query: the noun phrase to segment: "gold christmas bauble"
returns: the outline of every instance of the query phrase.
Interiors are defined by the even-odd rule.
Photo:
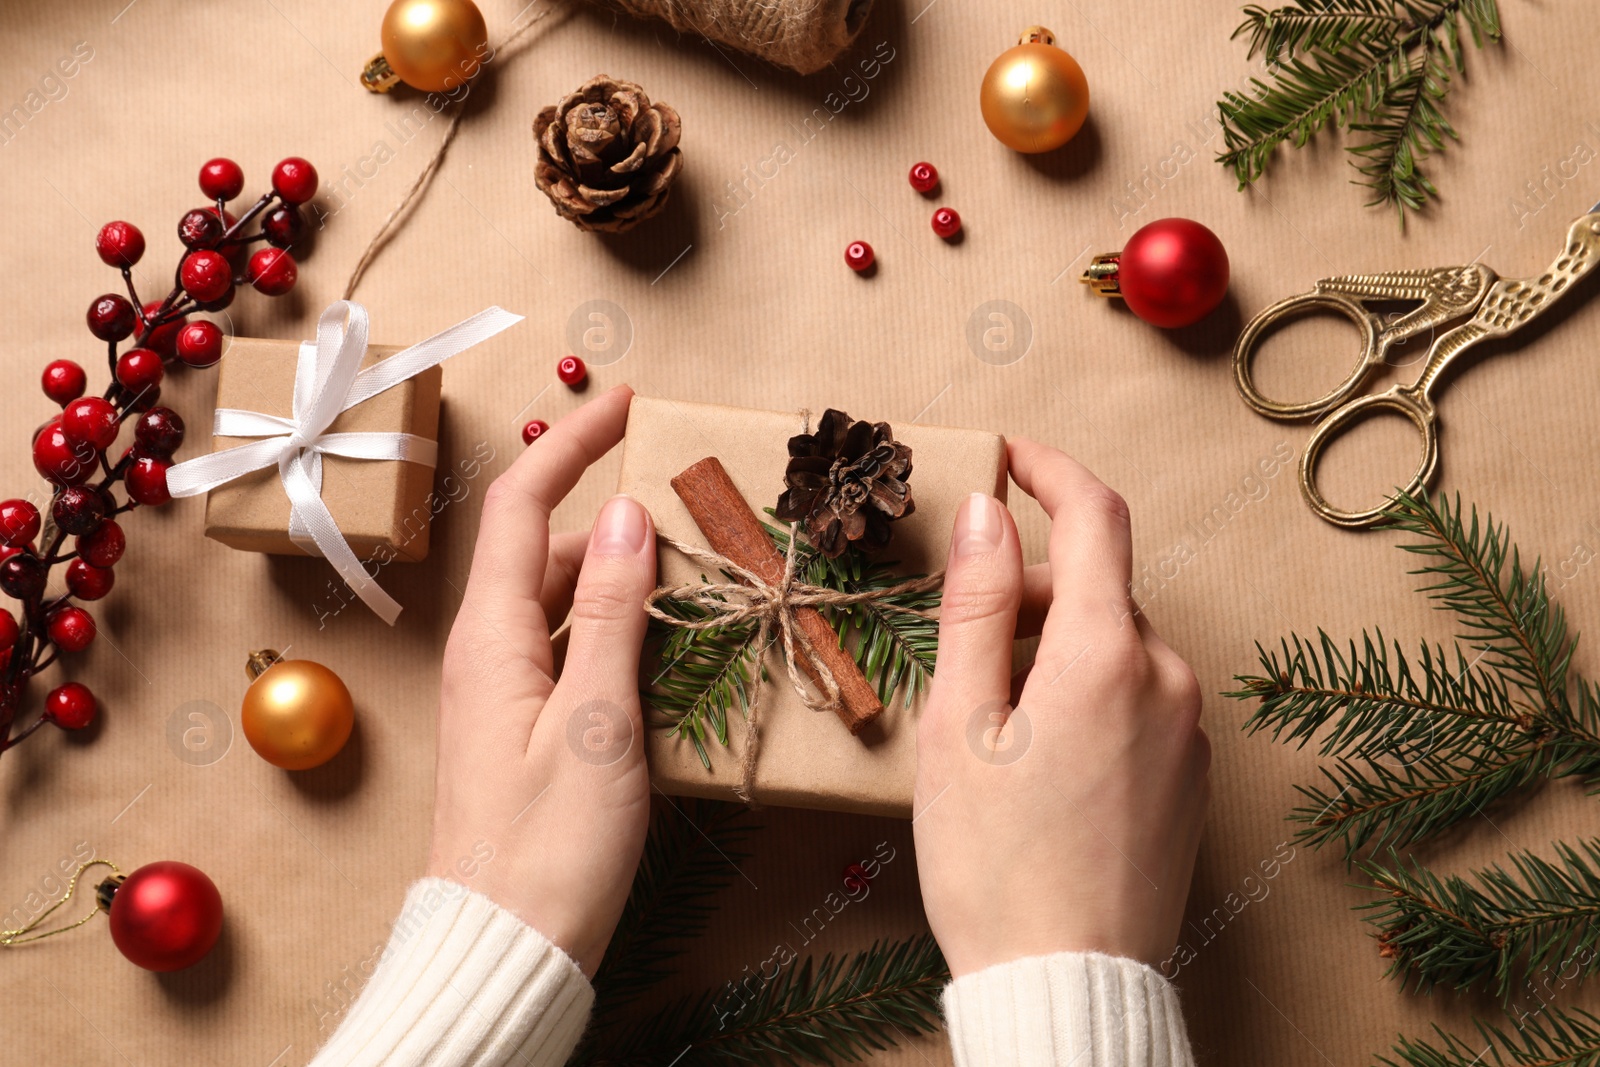
[[[280,659],[275,652],[252,653],[248,669],[254,679],[246,693],[241,710],[242,729],[252,748],[266,761],[285,770],[304,770],[322,765],[339,753],[349,738],[353,727],[353,703],[347,687],[333,671],[313,661]]]
[[[488,35],[484,18],[472,0],[394,0],[384,16],[381,28],[382,57],[398,78],[422,92],[446,92],[462,86],[476,74],[487,53]]]
[[[1054,35],[1046,28],[1035,26],[1024,32],[1018,45],[998,56],[983,78],[980,96],[983,117],[992,134],[1005,145],[1022,153],[1041,153],[1060,147],[1078,133],[1088,115],[1089,87],[1083,71],[1070,54],[1054,45]]]

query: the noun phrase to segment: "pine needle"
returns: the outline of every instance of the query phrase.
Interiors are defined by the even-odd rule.
[[[1441,108],[1454,76],[1466,72],[1461,30],[1463,23],[1476,47],[1502,39],[1496,0],[1296,0],[1279,8],[1248,5],[1234,37],[1248,37],[1250,57],[1264,56],[1270,81],[1253,78],[1247,93],[1225,92],[1219,104],[1226,149],[1217,160],[1234,171],[1241,188],[1260,179],[1280,145],[1303,146],[1325,128],[1342,128],[1360,136],[1346,147],[1363,183],[1373,192],[1371,204],[1391,204],[1404,227],[1407,210],[1419,210],[1439,193],[1422,169],[1423,161],[1458,135]]]

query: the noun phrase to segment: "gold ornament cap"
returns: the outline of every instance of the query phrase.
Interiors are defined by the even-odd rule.
[[[1093,292],[1101,297],[1121,297],[1119,273],[1121,252],[1096,255],[1089,266],[1079,278],[1080,282],[1089,286]]]
[[[1056,40],[1054,33],[1044,26],[1035,25],[1029,27],[1023,31],[1018,40],[1018,45],[1041,44],[1049,46],[1055,46]]]
[[[276,650],[264,649],[252,651],[248,656],[245,669],[248,677],[253,681],[271,667],[282,661],[282,655]]]

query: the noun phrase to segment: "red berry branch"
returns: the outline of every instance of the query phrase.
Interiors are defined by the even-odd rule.
[[[95,248],[104,263],[120,269],[128,296],[111,293],[95,298],[86,314],[89,331],[106,345],[111,380],[100,397],[86,396],[87,374],[77,361],[52,361],[42,373],[42,391],[63,409],[34,433],[33,465],[51,486],[47,508],[27,499],[0,500],[0,591],[20,603],[20,616],[0,607],[0,753],[23,740],[47,721],[68,731],[91,725],[99,709],[93,693],[79,682],[65,682],[50,691],[38,718],[13,733],[29,681],[65,654],[81,652],[96,638],[95,618],[78,603],[102,599],[114,587],[114,567],[125,550],[125,535],[116,517],[141,505],[157,507],[170,501],[165,478],[186,431],[178,413],[157,403],[167,366],[177,363],[196,368],[213,366],[221,357],[223,333],[215,322],[189,315],[227,309],[241,283],[274,297],[292,290],[299,270],[290,250],[306,232],[299,206],[315,195],[319,177],[309,161],[291,156],[273,168],[271,189],[237,219],[225,207],[243,191],[244,175],[237,162],[220,157],[200,168],[199,187],[215,204],[186,212],[177,230],[186,251],[165,299],[141,303],[130,271],[146,251],[143,233],[130,222],[112,221],[100,229]],[[132,422],[133,440],[114,463],[108,458],[125,426]],[[49,594],[51,570],[65,563],[65,591]],[[121,483],[124,500],[112,492]]]

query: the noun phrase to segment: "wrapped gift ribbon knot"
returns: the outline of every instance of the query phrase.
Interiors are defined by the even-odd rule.
[[[309,554],[326,558],[360,599],[392,626],[402,608],[369,574],[344,537],[321,496],[323,455],[436,466],[437,442],[404,432],[327,432],[338,415],[518,323],[522,317],[493,306],[365,369],[360,368],[368,346],[368,314],[364,306],[342,299],[330,305],[319,318],[316,340],[300,344],[290,417],[238,409],[217,409],[212,432],[215,436],[261,439],[180,463],[169,470],[166,484],[172,497],[196,496],[255,471],[276,465],[292,510],[287,532],[294,543]]]

